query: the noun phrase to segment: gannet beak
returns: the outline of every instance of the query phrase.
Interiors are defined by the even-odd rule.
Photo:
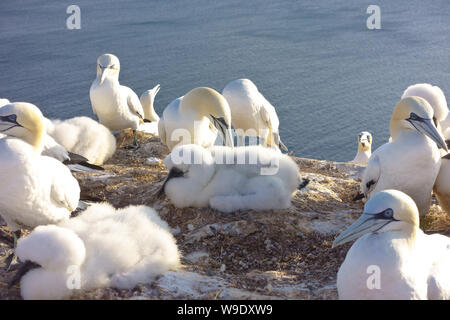
[[[8,287],[10,288],[18,283],[25,274],[29,271],[36,268],[40,268],[41,267],[40,265],[35,263],[28,260],[26,262],[22,263],[17,271],[14,275],[10,282],[8,283]]]
[[[107,75],[108,71],[107,72],[108,68],[106,67],[100,66],[101,71],[100,78],[100,84],[102,84]]]
[[[372,213],[363,213],[361,217],[339,235],[333,242],[332,247],[333,248],[358,238],[365,234],[378,231],[385,226],[390,223],[397,220],[393,218],[391,209],[387,209],[382,212],[374,214]]]
[[[175,167],[173,167],[169,172],[169,173],[161,188],[159,190],[157,194],[157,196],[161,196],[163,195],[165,191],[165,187],[168,181],[172,179],[173,178],[180,177],[184,176],[185,173],[181,170]]]
[[[14,114],[6,116],[0,116],[0,132],[4,132],[14,127],[22,127],[17,121],[17,116]]]
[[[216,128],[221,136],[223,140],[225,145],[230,147],[234,147],[234,142],[231,130],[231,126],[228,125],[223,117],[217,118],[211,115],[210,115],[213,123]]]
[[[410,118],[406,120],[412,124],[416,130],[427,136],[431,139],[436,143],[438,147],[448,151],[447,146],[443,138],[433,123],[432,119],[428,119],[422,118],[412,113]]]

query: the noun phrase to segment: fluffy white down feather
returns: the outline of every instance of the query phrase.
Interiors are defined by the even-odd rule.
[[[176,168],[184,172],[184,176],[170,179],[165,185],[165,192],[172,203],[177,207],[211,207],[223,212],[231,212],[242,209],[267,210],[288,208],[293,194],[299,185],[300,181],[300,173],[297,165],[289,156],[281,154],[277,150],[256,146],[231,148],[223,146],[218,146],[207,149],[197,145],[185,145],[176,147],[164,161],[169,170]],[[256,164],[240,164],[235,159],[257,159]],[[195,164],[190,164],[189,158],[184,159],[180,158],[190,154],[197,159],[203,159]],[[225,162],[225,158],[234,159],[231,163]],[[222,165],[218,159],[222,159]],[[266,167],[271,164],[271,168]]]
[[[88,117],[82,117],[77,117],[66,120],[51,120],[52,126],[48,126],[47,133],[53,137],[57,143],[63,146],[66,150],[83,156],[88,159],[90,163],[97,165],[101,165],[110,158],[111,158],[116,149],[116,140],[107,127]]]
[[[41,268],[34,269],[23,276],[21,280],[21,294],[24,299],[61,299],[70,297],[73,293],[96,288],[109,286],[121,289],[131,289],[139,283],[148,282],[168,270],[179,266],[180,255],[174,238],[170,232],[167,223],[163,221],[153,209],[145,206],[131,206],[121,209],[115,209],[110,204],[102,203],[93,205],[78,216],[57,226],[52,225],[38,227],[29,235],[18,242],[16,253],[21,261],[29,260],[39,264]],[[80,290],[70,290],[66,284],[71,280],[70,276],[78,268],[80,277]]]

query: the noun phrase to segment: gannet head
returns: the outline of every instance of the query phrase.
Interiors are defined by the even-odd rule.
[[[371,132],[363,131],[358,134],[358,151],[371,151],[372,137],[373,136],[369,133]]]
[[[67,285],[68,278],[74,267],[79,269],[86,257],[86,249],[82,240],[71,230],[53,225],[37,226],[28,236],[19,240],[15,252],[21,263],[19,268],[10,283],[10,286],[20,281],[21,287],[21,293],[24,299],[33,299],[54,298],[59,296],[65,292],[70,291]]]
[[[100,56],[99,56],[97,60],[97,78],[100,78],[100,84],[102,84],[106,77],[112,77],[118,80],[120,69],[120,62],[118,58],[114,55],[112,54],[104,54]]]
[[[391,118],[390,129],[392,138],[395,139],[399,132],[405,130],[416,130],[433,140],[437,145],[438,147],[448,151],[446,144],[443,137],[439,132],[433,120],[434,114],[433,109],[427,101],[420,97],[415,96],[405,98],[399,101],[395,107]]]
[[[164,160],[164,162],[169,171],[169,173],[164,183],[159,192],[160,195],[165,192],[172,195],[172,198],[180,198],[179,203],[182,203],[187,194],[196,193],[207,185],[211,179],[215,171],[215,161],[210,151],[198,145],[191,144],[189,145],[183,145],[175,147],[169,155]],[[177,199],[171,199],[171,200],[177,205]]]
[[[226,99],[219,93],[213,89],[205,87],[199,87],[188,92],[181,101],[180,106],[180,110],[184,110],[186,111],[194,109],[201,117],[207,117],[218,131],[226,145],[232,147],[234,146],[231,130],[231,113],[229,105]]]
[[[45,125],[44,118],[38,107],[30,103],[20,102],[14,102],[6,105],[0,108],[0,133],[19,138],[25,141],[34,147],[38,152],[42,151],[43,142],[43,138],[45,134]]]
[[[449,112],[445,96],[441,89],[437,86],[433,86],[430,84],[424,83],[409,86],[404,92],[401,98],[416,96],[423,98],[430,104],[433,109],[434,113],[434,118],[439,122],[444,120],[447,116]]]
[[[333,247],[337,246],[356,239],[367,233],[379,233],[391,231],[405,230],[410,227],[414,230],[419,227],[419,214],[418,209],[413,199],[404,193],[396,190],[385,190],[376,194],[368,200],[364,207],[364,211],[360,218],[338,236],[333,243]]]

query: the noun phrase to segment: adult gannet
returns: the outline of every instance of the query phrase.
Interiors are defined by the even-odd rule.
[[[171,150],[178,145],[194,143],[206,147],[212,146],[217,138],[217,132],[221,136],[224,142],[228,146],[233,146],[233,140],[231,132],[231,115],[228,103],[222,95],[213,89],[205,87],[199,87],[190,91],[185,95],[171,102],[165,109],[158,125],[158,131],[162,142]]]
[[[283,209],[290,207],[292,196],[301,183],[300,173],[297,165],[289,156],[282,154],[277,150],[256,146],[245,146],[232,148],[225,146],[216,146],[206,149],[195,144],[176,146],[163,162],[169,170],[169,174],[160,191],[161,195],[164,191],[172,203],[177,207],[210,207],[223,212],[231,212],[250,209],[262,211],[264,210]]]
[[[153,134],[154,135],[159,136],[158,129],[158,124],[160,119],[154,109],[154,101],[156,96],[160,89],[160,85],[158,84],[153,88],[144,92],[140,97],[141,104],[142,104],[145,116],[144,123],[139,126],[138,130],[140,131]]]
[[[72,294],[100,287],[114,287],[120,289],[132,289],[139,283],[148,283],[167,271],[179,267],[180,253],[168,226],[152,208],[144,206],[131,206],[121,209],[116,209],[106,203],[92,205],[78,216],[58,225],[39,226],[27,236],[19,240],[17,247],[17,255],[22,263],[10,286],[20,279],[20,292],[24,299],[60,299],[69,298]]]
[[[275,109],[258,90],[254,83],[247,79],[240,79],[229,82],[222,91],[223,96],[227,99],[230,107],[233,126],[238,137],[239,145],[244,145],[245,136],[256,136],[264,139],[266,145],[278,148],[280,147],[287,151],[287,147],[283,144],[279,136],[279,120]]]
[[[373,153],[363,174],[361,185],[361,195],[369,199],[373,194],[386,189],[396,189],[404,192],[413,198],[417,205],[421,216],[425,215],[428,211],[431,199],[431,192],[441,164],[440,154],[438,147],[448,150],[445,142],[433,122],[433,110],[427,101],[419,97],[407,97],[398,102],[394,109],[390,123],[390,130],[392,141],[381,146]]]
[[[384,190],[374,195],[365,205],[363,214],[359,219],[335,239],[333,247],[357,239],[348,252],[346,257],[337,274],[337,286],[340,299],[450,299],[450,238],[438,234],[430,235],[424,234],[419,227],[419,216],[417,207],[411,197],[397,190]]]
[[[77,180],[73,177],[68,168],[56,159],[41,155],[45,134],[44,118],[41,112],[37,107],[29,103],[18,102],[8,104],[0,108],[0,132],[8,136],[0,139],[0,192],[0,214],[13,232],[16,240],[21,228],[33,228],[39,225],[57,223],[68,219],[71,212],[77,208],[80,194],[80,190]]]
[[[351,162],[352,162],[359,165],[363,165],[363,166],[367,165],[369,159],[371,155],[371,153],[372,135],[369,133],[371,132],[363,131],[358,134],[358,149],[357,153],[355,157]]]
[[[448,126],[445,122],[448,116],[449,112],[445,96],[442,90],[437,86],[433,86],[430,84],[424,83],[409,86],[402,95],[402,99],[407,97],[414,96],[418,96],[426,100],[431,106],[433,108],[434,114],[433,120],[436,126],[441,133],[445,131]]]
[[[120,130],[132,128],[134,136],[133,146],[137,148],[136,131],[140,124],[144,123],[144,110],[138,97],[133,90],[125,86],[120,85],[119,81],[120,63],[118,58],[111,54],[104,54],[97,58],[97,76],[90,88],[90,98],[93,112],[98,118],[100,122],[111,130]]]

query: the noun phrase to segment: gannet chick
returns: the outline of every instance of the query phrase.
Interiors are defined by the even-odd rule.
[[[118,58],[111,54],[104,54],[97,58],[97,76],[90,88],[90,98],[93,112],[98,118],[100,122],[111,130],[120,130],[132,128],[134,137],[133,146],[137,148],[136,130],[144,121],[144,111],[138,97],[133,90],[125,86],[120,85],[119,81],[120,63]]]
[[[352,162],[359,165],[363,165],[363,166],[367,165],[369,159],[371,155],[372,136],[369,132],[365,131],[358,133],[358,150],[356,155]]]
[[[275,109],[258,90],[255,84],[250,79],[240,79],[229,82],[222,91],[223,96],[227,99],[230,107],[233,126],[238,137],[239,145],[243,145],[245,140],[245,136],[256,136],[264,139],[267,146],[282,148],[286,151],[288,150],[281,140],[279,134],[279,120]]]
[[[193,143],[205,147],[209,147],[213,145],[217,137],[217,133],[220,135],[225,145],[233,147],[233,140],[231,130],[231,115],[228,103],[222,95],[213,89],[205,87],[199,87],[190,91],[185,95],[171,102],[166,108],[158,125],[158,131],[162,142],[171,150],[178,145],[189,144]]]
[[[368,199],[374,194],[385,189],[395,189],[403,192],[412,197],[418,207],[421,216],[425,215],[428,211],[431,199],[431,192],[441,164],[440,154],[438,147],[447,150],[447,146],[433,122],[433,110],[427,101],[419,97],[407,97],[399,102],[394,109],[391,119],[390,126],[392,141],[381,146],[371,155],[369,162],[364,172],[360,188],[362,195]]]
[[[445,96],[441,89],[437,86],[433,86],[430,84],[424,83],[409,86],[402,95],[402,99],[407,97],[414,96],[418,96],[426,100],[430,104],[433,109],[434,113],[433,119],[438,130],[441,131],[441,123],[447,119],[449,112]],[[447,126],[443,128],[445,130]]]
[[[16,236],[20,228],[33,228],[40,225],[57,223],[68,219],[71,212],[77,208],[80,194],[80,190],[77,180],[73,177],[68,168],[56,159],[41,155],[45,133],[44,117],[37,107],[29,103],[18,102],[6,105],[0,108],[0,132],[8,136],[0,140],[0,181],[5,181],[0,186],[0,214]]]
[[[450,276],[448,272],[450,268],[450,238],[438,234],[426,235],[419,229],[419,216],[417,207],[412,198],[402,192],[395,190],[384,190],[374,195],[365,205],[363,214],[357,221],[339,235],[333,243],[333,247],[357,239],[348,252],[346,257],[337,274],[337,286],[340,299],[450,299]]]
[[[106,127],[94,120],[88,117],[76,117],[65,120],[51,120],[51,126],[48,127],[47,132],[52,137],[69,152],[80,155],[86,158],[89,163],[99,166],[112,157],[116,149],[116,142],[115,138],[110,131]]]
[[[175,239],[169,231],[167,223],[163,221],[153,209],[145,206],[132,206],[117,210],[107,203],[92,205],[78,216],[57,226],[51,225],[38,227],[26,237],[19,240],[16,251],[20,261],[25,262],[12,281],[18,281],[23,274],[20,283],[21,296],[25,299],[67,299],[73,294],[96,288],[111,287],[122,289],[132,289],[139,283],[147,283],[170,269],[178,268],[180,261],[180,256]],[[30,272],[30,267],[35,267]]]
[[[255,146],[240,147],[234,148],[219,146],[207,149],[197,145],[185,145],[174,148],[171,154],[163,161],[169,170],[168,176],[161,189],[161,193],[165,192],[170,201],[178,208],[189,207],[210,207],[223,212],[252,209],[257,211],[288,208],[291,202],[291,198],[300,183],[300,175],[297,165],[289,156],[281,154],[278,150]]]

